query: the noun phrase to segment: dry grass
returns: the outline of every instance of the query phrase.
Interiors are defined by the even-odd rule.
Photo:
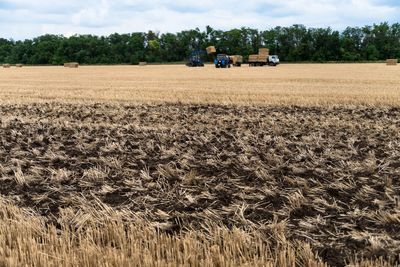
[[[204,68],[188,68],[184,66],[150,66],[143,68],[133,66],[117,67],[81,67],[77,70],[58,67],[27,67],[18,70],[14,69],[3,70],[0,76],[0,101],[12,103],[21,102],[54,101],[78,102],[97,101],[115,101],[135,103],[200,103],[258,105],[299,105],[303,106],[364,105],[388,105],[395,106],[400,104],[400,67],[389,68],[384,64],[360,64],[314,65],[282,65],[275,68],[250,68],[246,66],[239,68],[217,71],[211,65]]]
[[[120,67],[40,68],[6,69],[0,77],[0,266],[307,266],[311,267],[328,266],[398,266],[400,254],[400,149],[399,68],[373,65],[284,65],[277,68],[194,69],[177,66]]]
[[[387,65],[390,66],[397,66],[398,62],[398,59],[387,59],[386,62]]]
[[[40,221],[21,225],[22,219],[7,220],[3,224],[6,230],[0,232],[0,241],[7,245],[0,255],[22,263],[70,260],[71,266],[94,265],[99,261],[115,266],[128,265],[127,261],[154,264],[188,265],[189,258],[194,265],[247,266],[295,266],[316,266],[319,259],[334,266],[342,266],[357,258],[394,262],[398,260],[399,251],[400,138],[398,120],[400,113],[399,108],[332,108],[244,107],[175,104],[171,105],[73,105],[55,103],[51,104],[1,105],[0,194],[14,205],[35,211],[28,213]],[[31,227],[40,233],[36,240],[32,230],[18,227]],[[76,236],[80,242],[71,244],[66,241]],[[214,231],[219,231],[223,237],[216,237]],[[122,219],[113,219],[119,213]],[[108,238],[118,239],[117,244]]]
[[[79,63],[75,62],[66,62],[68,63],[64,63],[64,67],[69,68],[77,68],[79,67]]]
[[[144,220],[137,218],[135,222],[126,223],[127,217],[130,221],[135,215],[128,211],[116,211],[102,203],[94,203],[92,208],[86,203],[82,203],[85,210],[74,211],[70,209],[62,210],[57,225],[46,225],[46,220],[34,214],[32,210],[22,210],[4,202],[0,206],[0,246],[0,266],[7,266],[172,266],[256,266],[271,267],[275,266],[290,267],[296,264],[313,267],[327,267],[320,260],[314,259],[310,246],[306,244],[298,243],[294,246],[284,243],[279,244],[275,249],[271,249],[263,240],[259,233],[236,228],[230,229],[215,225],[211,222],[205,226],[208,232],[188,232],[177,235],[169,235],[148,225],[143,225]]]
[[[210,46],[206,48],[207,54],[211,54],[216,53],[216,49],[215,46]]]

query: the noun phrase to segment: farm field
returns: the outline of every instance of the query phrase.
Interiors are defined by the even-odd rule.
[[[116,101],[120,102],[152,104],[156,103],[189,103],[257,105],[298,105],[302,106],[353,105],[398,105],[400,101],[400,66],[387,67],[383,64],[293,64],[291,65],[282,65],[276,68],[253,68],[247,67],[217,70],[211,65],[201,68],[189,68],[180,65],[160,66],[117,66],[81,67],[77,69],[66,69],[62,67],[31,67],[4,69],[0,70],[0,98],[2,102],[38,102],[59,101],[76,103],[81,102]]]
[[[29,67],[0,70],[0,266],[343,266],[398,266],[400,256],[400,68],[376,64],[310,65],[281,65],[276,68],[239,68],[216,70],[210,66],[203,69],[192,69],[181,66],[111,67],[81,67],[77,70],[58,67]]]

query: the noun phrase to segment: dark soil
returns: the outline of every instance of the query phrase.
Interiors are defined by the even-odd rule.
[[[399,224],[400,220],[400,108],[316,108],[282,107],[234,107],[199,105],[120,106],[103,104],[91,105],[52,104],[0,105],[0,194],[13,200],[22,207],[32,207],[42,215],[57,218],[59,209],[71,206],[67,199],[84,196],[89,200],[97,198],[114,208],[127,208],[135,212],[147,212],[148,220],[170,222],[171,228],[166,230],[172,233],[194,228],[207,218],[210,211],[219,216],[221,225],[244,227],[260,227],[287,219],[286,236],[293,240],[305,240],[311,243],[315,251],[333,266],[344,266],[348,258],[361,257],[373,258],[380,257],[398,259],[400,252]],[[159,216],[159,210],[169,215],[165,218]]]

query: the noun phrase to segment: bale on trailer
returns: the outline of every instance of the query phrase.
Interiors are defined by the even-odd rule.
[[[269,49],[267,48],[259,48],[259,55],[269,55]]]
[[[239,55],[232,55],[228,57],[231,59],[233,65],[236,66],[240,67],[243,62],[243,56]]]
[[[257,61],[263,63],[267,63],[268,59],[268,56],[270,55],[258,54],[257,57]]]
[[[216,49],[215,46],[210,46],[206,48],[207,54],[211,54],[216,53]]]
[[[3,68],[10,68],[12,66],[9,64],[3,64]]]
[[[69,68],[77,68],[79,67],[79,63],[75,62],[66,62],[68,63],[64,63],[64,67]]]
[[[263,53],[259,54],[249,55],[249,59],[248,61],[250,66],[264,66],[268,64],[268,62],[269,54],[264,54]]]
[[[248,61],[250,66],[265,66],[267,65],[272,66],[276,66],[280,63],[279,59],[277,55],[270,56],[270,50],[267,48],[259,48],[259,51],[257,55],[250,55],[249,57],[249,61]]]
[[[267,48],[259,48],[258,61],[262,63],[267,63],[268,61],[269,53],[269,49]]]
[[[23,66],[23,64],[16,64],[15,66],[18,68],[22,68]]]
[[[139,66],[146,66],[147,64],[147,62],[139,62]]]
[[[252,54],[254,55],[249,55],[249,62],[254,62],[258,61],[258,54]]]
[[[387,66],[396,66],[398,63],[398,59],[387,59],[386,62]]]

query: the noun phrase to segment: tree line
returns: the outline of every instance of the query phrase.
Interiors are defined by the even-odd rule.
[[[347,27],[344,31],[339,31],[329,28],[308,28],[302,25],[295,25],[288,27],[277,27],[266,30],[259,30],[245,27],[226,31],[218,30],[208,26],[203,30],[198,29],[187,30],[176,33],[139,32],[127,34],[112,34],[108,36],[78,35],[67,37],[60,35],[44,35],[37,38],[17,41],[4,39],[0,39],[0,63],[45,64],[52,64],[57,65],[66,62],[74,61],[84,64],[137,64],[141,61],[154,62],[175,62],[185,60],[193,50],[203,50],[211,44],[217,47],[218,52],[232,55],[237,54],[242,55],[246,58],[250,54],[257,53],[259,47],[268,47],[272,54],[278,54],[282,61],[295,62],[305,62],[347,61],[351,62],[384,60],[388,58],[400,58],[400,23],[391,24],[381,23],[372,26],[356,27]]]

